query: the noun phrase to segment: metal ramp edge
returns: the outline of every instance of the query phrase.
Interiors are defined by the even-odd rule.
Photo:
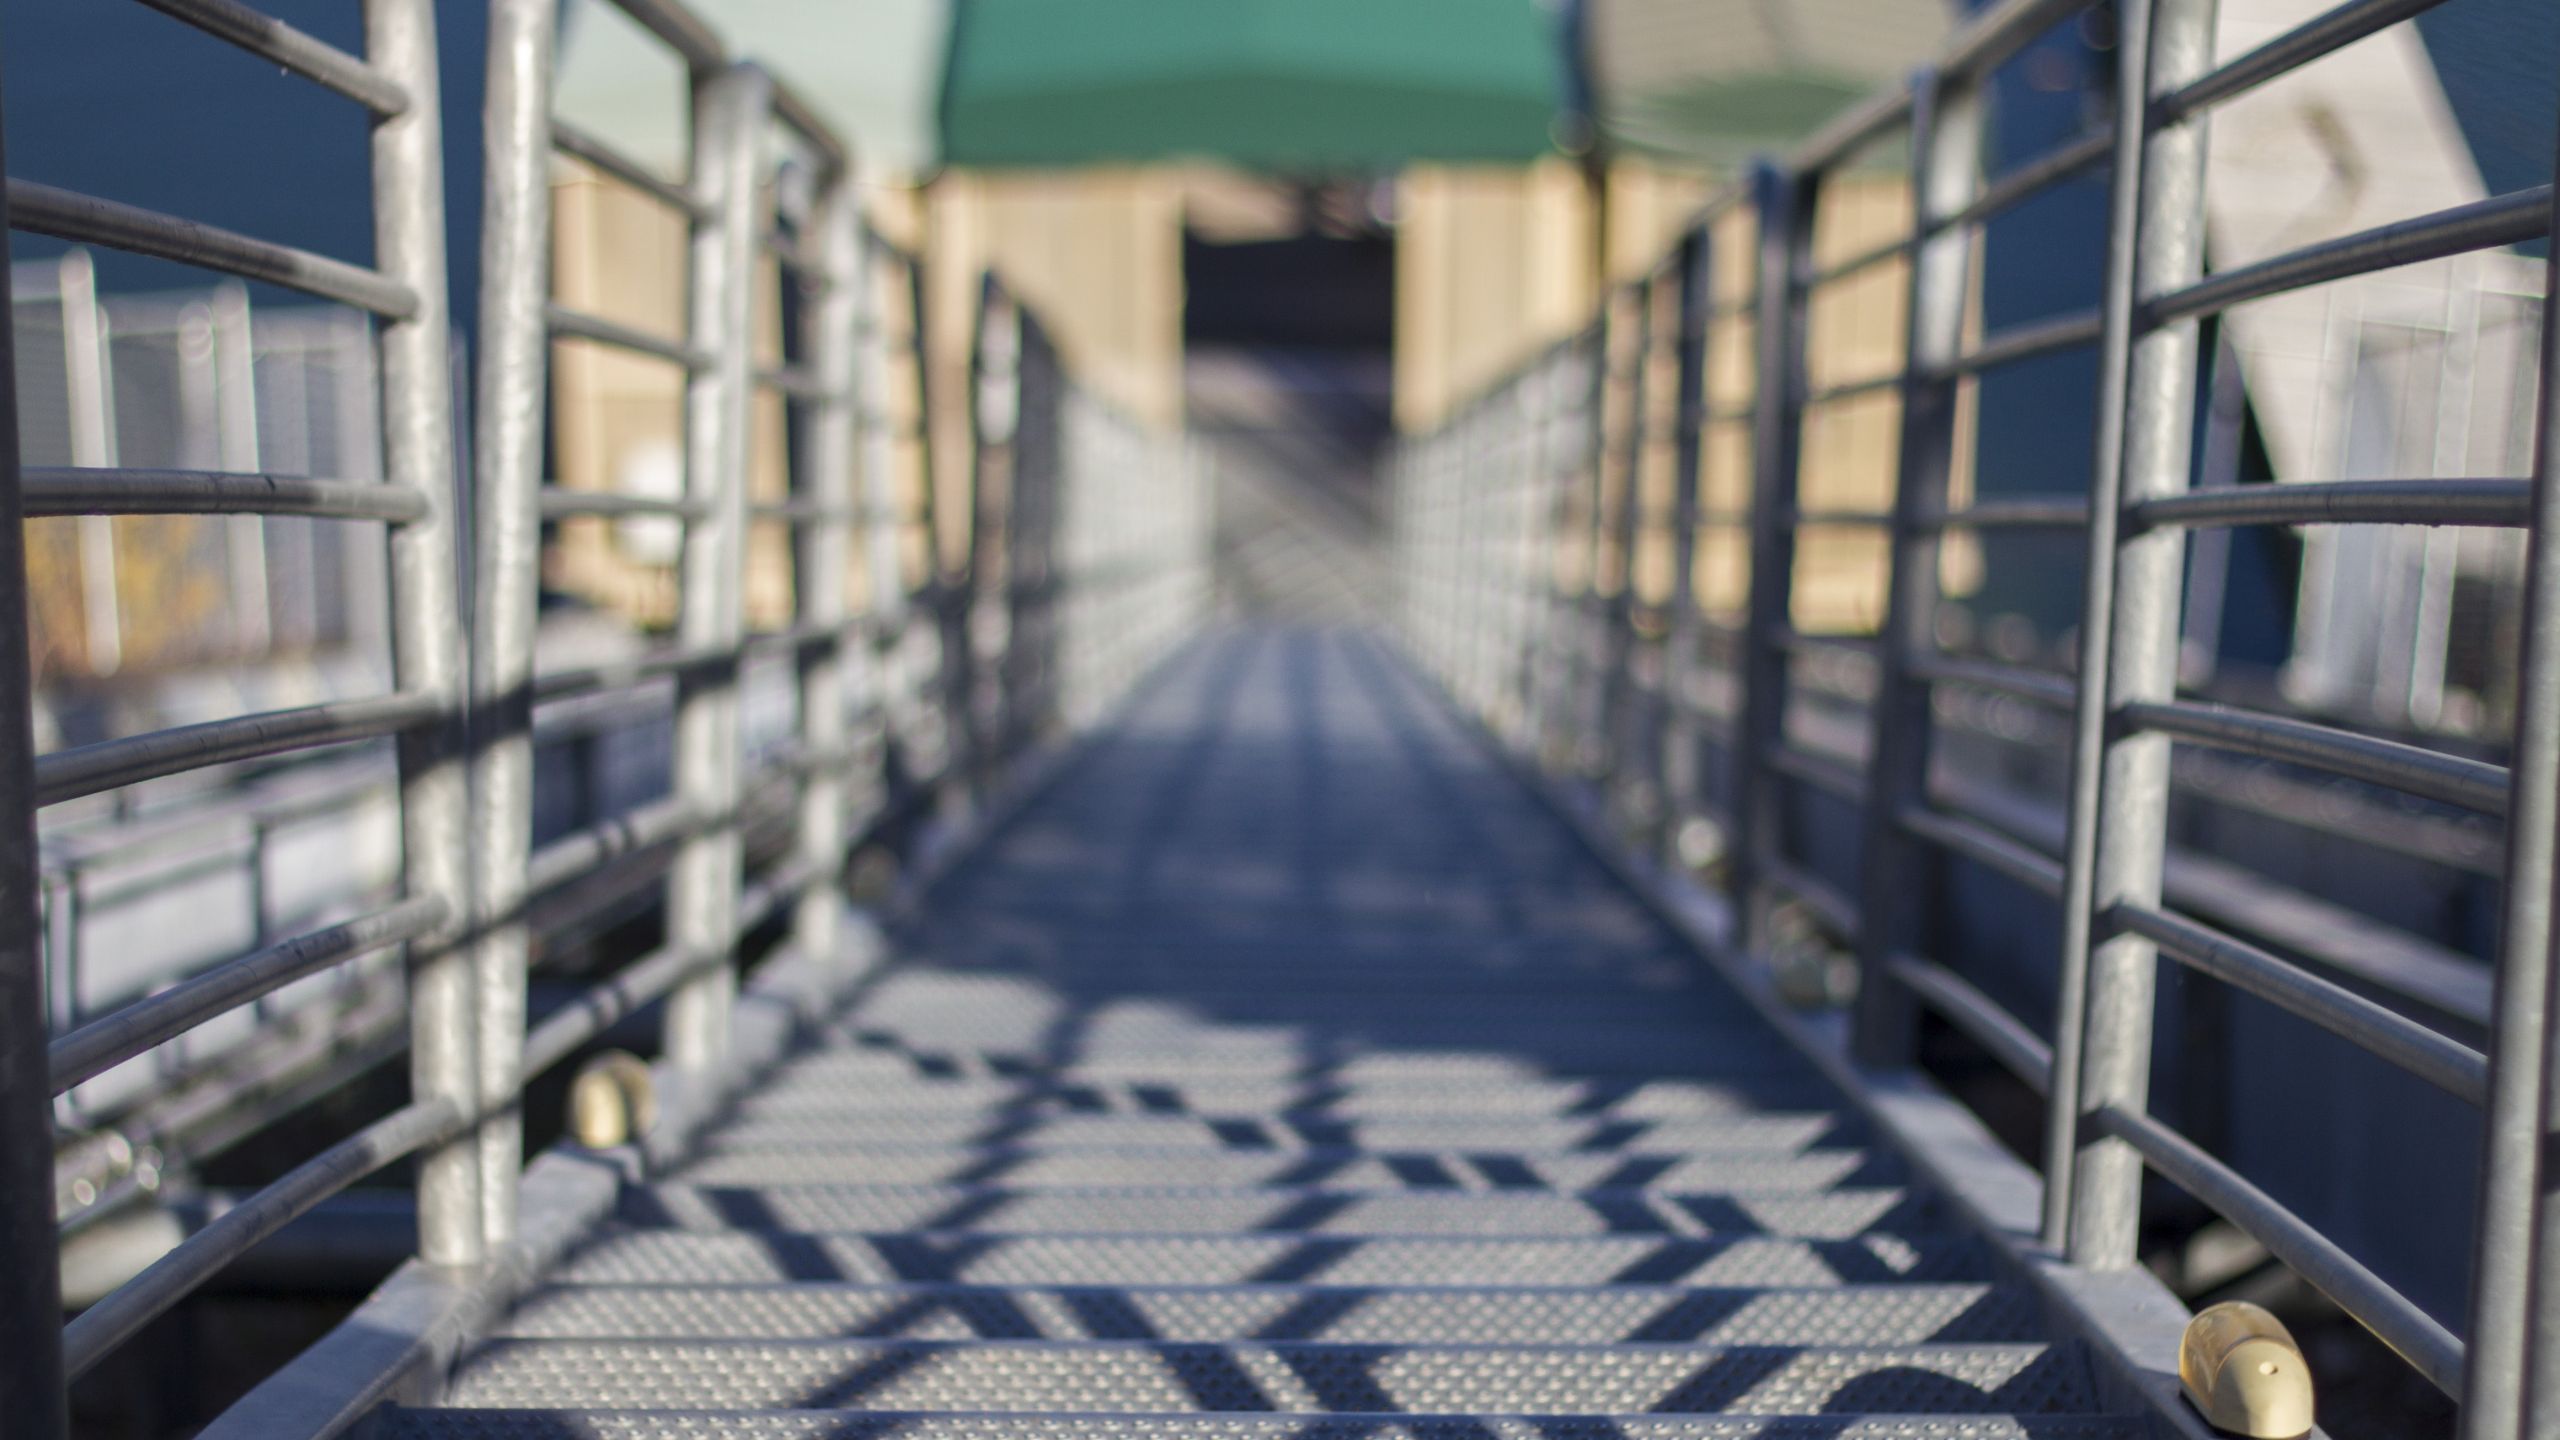
[[[1811,1060],[1871,1126],[1877,1148],[1900,1153],[1917,1184],[1934,1188],[1951,1230],[1981,1234],[1995,1275],[2031,1290],[2057,1334],[2084,1341],[2101,1402],[2150,1417],[2158,1435],[2179,1440],[2223,1440],[2184,1399],[2177,1375],[2178,1346],[2190,1310],[2145,1269],[2100,1273],[2071,1266],[2039,1242],[2041,1181],[1956,1100],[1916,1071],[1882,1075],[1851,1060],[1845,1016],[1813,1017],[1784,1003],[1763,971],[1735,950],[1729,906],[1686,878],[1671,874],[1612,842],[1588,798],[1540,773],[1397,656],[1385,669],[1496,758],[1501,770],[1569,830],[1586,852],[1624,885],[1702,961],[1724,977],[1766,1023]],[[2315,1427],[2309,1440],[2325,1440],[2325,1431]]]
[[[847,903],[844,948],[833,956],[812,956],[790,948],[775,954],[740,986],[730,1048],[722,1069],[697,1081],[661,1062],[651,1067],[660,1102],[659,1122],[641,1144],[599,1154],[562,1141],[534,1159],[522,1173],[518,1238],[502,1256],[476,1272],[458,1275],[410,1259],[323,1338],[264,1380],[198,1433],[198,1440],[329,1440],[356,1431],[384,1403],[422,1403],[439,1393],[458,1358],[586,1237],[611,1219],[626,1186],[670,1165],[729,1103],[781,1064],[803,1036],[838,1016],[887,952],[881,925],[911,911],[960,865],[1005,833],[1020,815],[1075,768],[1112,729],[1112,719],[1143,701],[1182,658],[1181,649],[1120,697],[1112,716],[1092,729],[1029,757],[977,814],[925,841],[906,884],[880,917]]]

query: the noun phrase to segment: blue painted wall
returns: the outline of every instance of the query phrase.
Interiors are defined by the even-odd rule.
[[[360,107],[141,5],[115,0],[0,0],[0,105],[9,174],[155,209],[354,261],[369,258],[371,233],[367,127]],[[480,103],[485,62],[485,8],[470,2],[438,5],[446,137],[448,243],[455,317],[469,328],[478,262]],[[360,8],[349,0],[261,0],[262,8],[321,39],[361,52]],[[204,271],[99,252],[102,287],[118,291],[202,284]],[[60,252],[61,245],[41,237],[11,236],[11,254],[20,259]]]

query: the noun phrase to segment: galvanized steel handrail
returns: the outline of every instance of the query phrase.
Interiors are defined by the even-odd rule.
[[[0,980],[0,1325],[15,1346],[0,1392],[14,1434],[61,1434],[64,1360],[76,1375],[293,1217],[396,1160],[418,1157],[419,1258],[459,1276],[504,1256],[515,1241],[523,1086],[647,1002],[666,1001],[665,1063],[705,1074],[724,1065],[745,937],[788,917],[788,944],[824,957],[844,946],[842,880],[857,845],[892,843],[964,779],[978,792],[1003,782],[1025,748],[1091,721],[1203,613],[1207,514],[1189,455],[1083,395],[1027,309],[992,287],[981,328],[1015,335],[1008,376],[965,399],[1007,415],[1005,494],[990,501],[986,454],[961,514],[934,507],[924,257],[889,243],[862,217],[849,146],[792,89],[730,54],[714,29],[674,0],[615,0],[690,76],[693,174],[671,181],[551,115],[555,0],[497,0],[491,8],[471,631],[455,601],[454,494],[433,7],[424,0],[368,0],[366,55],[345,54],[232,0],[144,1],[365,106],[374,133],[376,254],[371,268],[47,186],[8,182],[14,227],[263,279],[367,311],[381,320],[386,479],[380,484],[252,473],[20,467],[0,456],[0,589],[24,621],[23,517],[47,515],[268,514],[380,523],[393,559],[393,692],[34,754],[26,705],[0,708],[0,808],[28,839],[0,851]],[[32,817],[39,806],[213,764],[388,736],[398,740],[404,871],[392,894],[348,918],[259,946],[45,1043]],[[394,947],[406,951],[411,1100],[271,1183],[82,1314],[58,1351],[50,1099],[290,984]],[[533,640],[545,518],[646,514],[683,527],[678,622],[669,644],[629,660],[537,672]],[[545,478],[549,347],[566,338],[657,356],[685,372],[685,486],[673,500],[566,490]],[[554,152],[671,207],[691,231],[686,334],[667,338],[556,303],[548,290]],[[599,698],[672,707],[678,739],[672,794],[532,848],[532,740]],[[594,904],[580,881],[652,882],[643,854],[665,858],[668,942],[529,1028],[526,995],[533,916]],[[783,522],[795,548],[788,622],[751,630],[744,599],[748,527]],[[750,403],[759,386],[779,393],[795,435],[784,457],[787,497],[751,497]],[[756,674],[787,682],[797,721],[790,743],[747,746],[740,693]],[[755,265],[792,264],[786,355],[755,354]],[[774,129],[818,169],[815,203],[786,215],[768,163]],[[950,526],[997,522],[1002,559],[945,574]],[[0,626],[0,687],[29,694],[25,624]],[[973,611],[1008,607],[1008,639],[972,658]],[[900,493],[900,437],[914,438],[917,490]],[[927,573],[909,575],[903,552],[920,528]],[[851,593],[857,549],[871,588]]]
[[[64,1371],[76,1374],[274,1227],[389,1159],[426,1149],[427,1189],[469,1192],[449,1142],[467,1111],[445,1086],[467,1062],[454,1021],[466,996],[452,942],[466,905],[459,855],[466,801],[456,744],[461,650],[455,596],[441,165],[432,8],[420,0],[373,0],[365,12],[366,56],[349,56],[229,0],[166,0],[155,7],[367,106],[372,137],[375,260],[370,268],[51,186],[8,181],[9,226],[267,281],[371,312],[380,324],[386,482],[375,488],[298,478],[157,473],[36,474],[32,505],[14,453],[1,457],[0,584],[14,616],[0,651],[4,687],[21,698],[0,732],[0,806],[26,839],[8,848],[0,899],[30,911],[8,917],[0,957],[1,1056],[0,1171],[0,1332],[11,1336],[12,1364],[0,1368],[0,1412],[37,1437],[61,1433]],[[393,694],[213,722],[33,757],[26,727],[25,572],[18,524],[26,513],[148,513],[296,513],[385,522],[394,588]],[[36,1002],[33,815],[41,805],[222,761],[399,734],[406,902],[388,915],[270,947],[74,1034],[52,1055],[40,1042],[45,1009]],[[193,1237],[79,1318],[58,1348],[47,1340],[58,1324],[47,1111],[52,1078],[77,1079],[311,970],[396,941],[406,944],[413,977],[417,1101],[262,1192],[239,1223]]]
[[[5,198],[12,228],[77,243],[86,243],[201,267],[245,279],[265,281],[400,321],[416,317],[422,298],[414,286],[379,271],[196,222],[31,181],[9,179]]]
[[[450,918],[447,902],[436,896],[404,901],[376,913],[307,933],[210,968],[53,1041],[49,1050],[52,1085],[57,1094],[201,1025],[205,1020],[247,1004],[294,981],[428,933]]]
[[[1596,329],[1550,350],[1402,448],[1394,506],[1414,651],[1501,735],[1597,790],[1628,839],[1680,871],[1712,877],[1732,902],[1738,950],[1767,954],[1777,911],[1799,907],[1861,960],[1853,1054],[1870,1066],[1911,1064],[1919,1009],[1934,1010],[2050,1099],[2043,1155],[2046,1243],[2093,1269],[2132,1264],[2144,1165],[2238,1223],[2465,1403],[2466,1434],[2504,1437],[2553,1423],[2560,1401],[2530,1390],[2525,1372],[2560,1351],[2560,1295],[2525,1279],[2559,1266],[2560,1229],[2542,1217],[2553,1098],[2538,1082],[2560,1029],[2550,908],[2560,843],[2560,322],[2547,289],[2534,478],[2320,481],[2189,490],[2198,320],[2252,299],[2552,234],[2549,185],[2360,231],[2208,275],[2201,243],[2202,117],[2226,100],[2435,7],[2439,0],[2354,0],[2217,65],[2206,0],[2118,3],[2113,121],[1989,179],[1980,146],[1991,73],[2088,0],[2006,0],[1970,21],[1938,62],[1854,107],[1788,155],[1711,197],[1668,261],[1633,282],[1641,303],[1671,285],[1680,313],[1671,505],[1634,500],[1646,389],[1620,357],[1652,351],[1621,290],[1601,303]],[[2516,729],[2509,765],[2177,693],[2181,545],[2196,530],[2261,525],[2423,525],[2526,529],[2530,572]],[[2508,861],[2494,1041],[2486,1053],[2161,899],[2171,744],[2228,749],[2507,820]],[[2483,1195],[2470,1348],[2317,1229],[2145,1109],[2155,956],[2165,956],[2300,1017],[2489,1112],[2490,1177]],[[1956,385],[1988,368],[2094,344],[2100,359],[2093,476],[2085,493],[1955,499]],[[1944,649],[1935,633],[1940,536],[1957,530],[2078,534],[2089,557],[2077,639],[2089,678]],[[2054,850],[1954,808],[1927,783],[1939,689],[1973,690],[2071,716],[2071,801]],[[1987,220],[2104,164],[2113,218],[2098,309],[1970,335],[1973,239]],[[1867,651],[1875,668],[1864,761],[1841,760],[1797,734],[1799,671],[1844,647],[1799,630],[1793,593],[1798,529],[1884,530],[1887,611]],[[1942,857],[1981,867],[2062,906],[2052,1045],[1932,953],[1930,870]],[[1737,660],[1709,655],[1691,570],[1701,527],[1699,427],[1751,424],[1748,508],[1749,552]],[[1801,434],[1808,411],[1890,389],[1903,406],[1891,512],[1798,504]],[[1892,375],[1808,382],[1806,317],[1816,291],[1904,265],[1909,329]],[[1904,233],[1817,259],[1810,236],[1827,184],[1903,133],[1916,212]],[[1785,810],[1804,794],[1856,808],[1864,828],[1856,896],[1791,850]],[[1757,328],[1750,403],[1706,375],[1704,332],[1748,314]],[[1758,264],[1745,298],[1696,261],[1746,208],[1757,223]],[[1678,560],[1671,604],[1628,598],[1639,521],[1659,553],[1667,514]],[[1704,724],[1703,686],[1741,716],[1728,733]],[[1522,451],[1539,458],[1518,481],[1503,468]]]

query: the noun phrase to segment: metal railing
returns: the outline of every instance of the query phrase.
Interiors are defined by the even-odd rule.
[[[1396,512],[1411,647],[1498,735],[1596,787],[1624,834],[1671,869],[1711,876],[1730,903],[1736,953],[1767,961],[1811,923],[1856,955],[1850,1054],[1879,1070],[1913,1064],[1924,1012],[1961,1031],[2043,1097],[2044,1241],[2077,1265],[2105,1270],[2134,1264],[2146,1168],[2252,1236],[2463,1404],[2467,1435],[2541,1433],[2559,1402],[2531,1376],[2560,1352],[2560,1292],[2545,1282],[2559,1239],[2548,1216],[2554,862],[2560,796],[2560,378],[2547,295],[2532,477],[2288,482],[2191,491],[2201,322],[2270,295],[2552,234],[2550,187],[2503,195],[2207,273],[2203,249],[2204,126],[2217,105],[2428,9],[2430,0],[2355,0],[2235,58],[2216,60],[2205,0],[2117,3],[2113,121],[1993,176],[1982,161],[1995,71],[2090,6],[2083,0],[2006,0],[1970,21],[1939,60],[1713,198],[1664,260],[1607,298],[1595,328],[1561,343],[1403,449]],[[2515,727],[2506,765],[2181,692],[2178,667],[2187,537],[2213,527],[2383,525],[2522,527],[2531,545]],[[2487,1052],[2164,899],[2173,746],[2248,756],[2506,822],[2504,906]],[[2151,1112],[2156,974],[2163,959],[2333,1034],[2486,1113],[2467,1341],[2234,1166]],[[2087,568],[2076,636],[2082,671],[1952,647],[1940,631],[1946,537],[1956,532],[2080,535]],[[2071,350],[2095,353],[2094,446],[2083,491],[1976,499],[1966,470],[1972,389],[1984,372]],[[1985,224],[2061,184],[2103,171],[2111,199],[2096,307],[1984,332]],[[1938,743],[1950,704],[1983,697],[2053,715],[2070,742],[2066,820],[2049,838],[1965,802]],[[2056,908],[2052,1015],[2016,1014],[1970,980],[1945,945],[1944,865],[1985,869]],[[1815,317],[1836,288],[1893,273],[1904,330],[1890,371],[1848,375],[1809,363]],[[1884,605],[1872,625],[1807,630],[1799,546],[1815,530],[1873,535]],[[1852,406],[1887,406],[1894,435],[1887,506],[1843,508],[1800,498],[1837,478],[1806,454],[1809,433]],[[1912,213],[1889,242],[1845,248],[1820,227],[1831,186],[1898,146]],[[1714,373],[1747,352],[1749,376]]]
[[[365,54],[350,54],[233,4],[149,3],[364,106],[373,134],[376,256],[363,266],[44,186],[8,183],[11,226],[301,290],[373,316],[383,395],[381,478],[22,467],[0,442],[0,672],[22,698],[0,723],[0,808],[20,837],[0,855],[0,1270],[0,1403],[14,1435],[61,1435],[67,1383],[290,1219],[383,1168],[414,1158],[420,1261],[463,1274],[495,1265],[517,1241],[525,1086],[643,1007],[663,1001],[665,1065],[701,1077],[725,1065],[744,941],[764,928],[801,953],[831,957],[847,944],[843,887],[855,853],[992,794],[1027,753],[1090,721],[1203,616],[1208,523],[1199,467],[1182,444],[1111,413],[1075,385],[1033,314],[990,280],[978,318],[979,382],[964,396],[978,440],[964,506],[935,506],[923,262],[865,223],[849,150],[807,104],[670,0],[616,0],[684,65],[691,89],[691,173],[676,179],[552,117],[555,0],[498,0],[491,8],[484,230],[472,474],[456,474],[433,9],[425,0],[368,0]],[[29,714],[24,516],[157,513],[294,514],[388,532],[392,662],[389,694],[182,727],[37,755]],[[372,740],[396,745],[402,861],[397,891],[372,908],[205,968],[176,986],[47,1036],[34,816],[40,807],[213,764]],[[403,953],[410,1098],[230,1208],[59,1331],[53,1097],[295,982],[392,949]],[[640,514],[682,526],[674,634],[634,659],[546,670],[535,652],[545,527],[575,516]],[[547,480],[551,352],[560,343],[610,346],[678,367],[684,381],[684,487],[668,498],[565,489]],[[685,334],[665,337],[557,305],[549,291],[554,152],[677,211],[690,233]],[[629,702],[671,709],[675,745],[669,793],[534,848],[534,742],[572,710]],[[537,1020],[527,1017],[533,935],[600,880],[617,894],[664,877],[665,943]],[[788,532],[788,620],[758,632],[745,603],[751,530]],[[751,673],[780,676],[792,719],[787,741],[754,745],[741,712]],[[756,494],[754,405],[765,394],[784,406],[783,494]],[[456,501],[471,486],[470,623],[457,593]],[[892,415],[893,342],[913,369],[912,416]],[[758,315],[759,272],[779,270],[782,316]],[[918,447],[912,486],[898,484],[900,442]]]

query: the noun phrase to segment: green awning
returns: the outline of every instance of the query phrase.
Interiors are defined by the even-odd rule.
[[[942,159],[953,166],[1041,167],[1196,158],[1274,170],[1376,170],[1417,161],[1518,163],[1549,152],[1562,81],[1556,18],[1539,0],[957,0],[941,105]]]

